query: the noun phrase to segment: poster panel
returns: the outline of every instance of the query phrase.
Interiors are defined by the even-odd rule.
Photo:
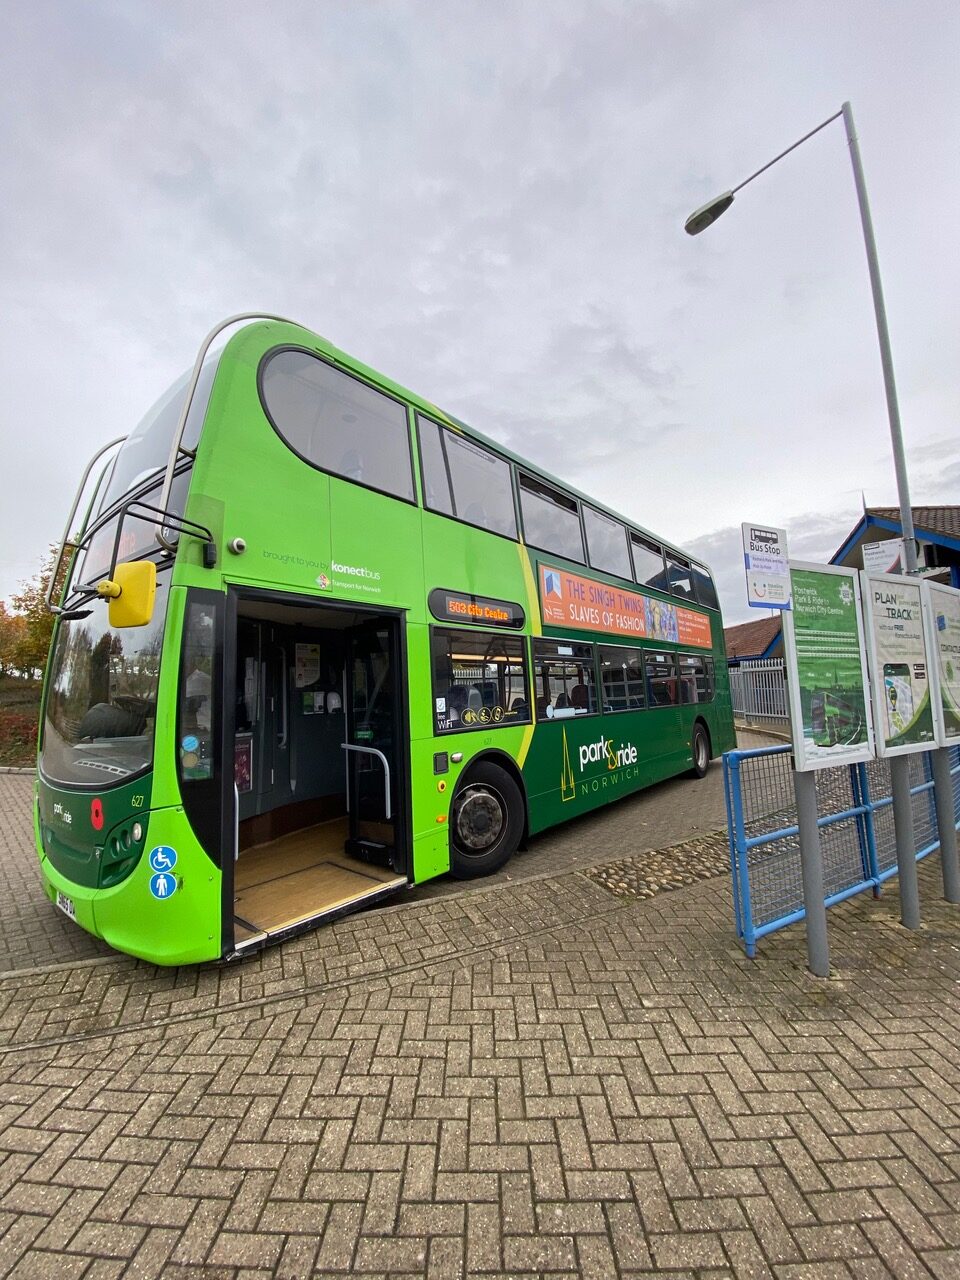
[[[794,562],[791,566],[792,611],[783,613],[785,651],[792,726],[795,766],[800,772],[868,760],[874,755],[873,734],[858,575],[858,570]]]
[[[935,683],[928,640],[930,629],[922,582],[915,577],[863,572],[862,580],[878,754],[892,756],[931,749],[935,745],[934,706]]]
[[[929,597],[932,645],[940,693],[939,703],[934,699],[935,719],[939,746],[948,746],[960,743],[960,590],[929,582],[926,586]]]
[[[320,677],[320,644],[298,643],[295,646],[295,686],[298,690],[314,684]]]

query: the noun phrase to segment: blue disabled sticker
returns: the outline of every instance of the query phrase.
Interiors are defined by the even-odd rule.
[[[149,855],[149,865],[154,872],[171,872],[178,860],[177,853],[171,846],[156,846]]]
[[[193,735],[187,735],[182,740],[181,745],[184,751],[189,752],[196,751],[199,745],[199,739]]]
[[[172,897],[177,889],[177,880],[172,874],[164,873],[159,873],[152,876],[149,883],[151,894],[156,898],[161,900]]]

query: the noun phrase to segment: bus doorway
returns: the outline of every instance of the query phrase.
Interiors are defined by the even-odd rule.
[[[223,916],[234,952],[241,952],[376,901],[407,885],[409,858],[404,790],[401,616],[257,593],[236,593],[233,628],[235,661],[227,663],[228,749],[233,748],[233,859],[225,858]]]

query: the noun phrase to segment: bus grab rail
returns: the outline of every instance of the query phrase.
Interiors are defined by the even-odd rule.
[[[274,314],[253,312],[236,314],[220,322],[205,337],[198,351],[168,458],[158,504],[161,511],[165,511],[170,494],[177,458],[181,452],[190,452],[182,449],[182,441],[187,421],[204,361],[215,338],[232,325],[246,321],[269,320],[292,324],[296,322]],[[176,551],[176,543],[169,542],[164,533],[164,521],[158,521],[154,526],[155,539],[163,549],[171,553]]]
[[[49,612],[58,615],[64,611],[61,606],[53,604],[53,595],[60,573],[65,549],[68,544],[73,545],[70,540],[71,530],[82,495],[90,475],[97,462],[111,449],[123,443],[127,437],[121,436],[111,441],[96,452],[88,464],[75,494],[49,581],[45,601],[45,606]]]
[[[343,743],[340,748],[348,752],[352,751],[377,756],[383,764],[385,775],[385,816],[387,820],[391,820],[390,783],[390,767],[386,756],[378,749],[355,744]],[[347,793],[347,800],[349,808],[349,787]]]

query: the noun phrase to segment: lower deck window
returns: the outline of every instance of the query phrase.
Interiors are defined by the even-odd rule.
[[[670,652],[645,651],[645,663],[648,703],[650,707],[677,705],[679,701],[677,669],[675,654]]]
[[[463,630],[434,629],[432,633],[432,659],[435,732],[439,733],[525,723],[531,719],[524,643],[518,636]]]
[[[688,703],[710,702],[714,697],[713,660],[704,656],[679,653],[681,702]]]
[[[636,710],[645,707],[644,675],[642,650],[618,646],[600,646],[599,651],[603,706],[604,711]]]
[[[549,640],[534,640],[533,645],[534,679],[537,713],[538,719],[569,718],[595,713],[598,709],[593,649],[591,645]]]

